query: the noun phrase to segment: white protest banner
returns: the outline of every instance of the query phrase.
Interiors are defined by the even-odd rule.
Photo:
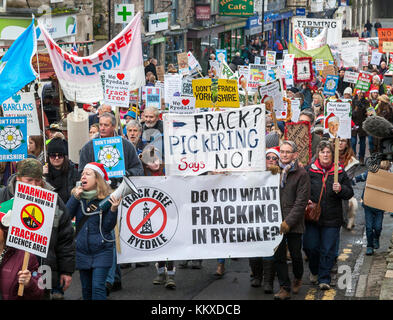
[[[282,221],[279,194],[279,174],[273,175],[269,172],[258,172],[245,174],[223,175],[212,175],[189,177],[172,176],[144,177],[133,177],[133,182],[138,189],[139,194],[128,195],[124,197],[118,220],[120,228],[120,249],[117,253],[117,263],[128,263],[152,261],[208,259],[227,258],[267,257],[274,255],[274,250],[280,243],[283,236],[279,234],[280,225]]]
[[[190,71],[194,69],[201,70],[203,70],[202,69],[199,63],[195,57],[191,52],[189,52],[187,53],[188,59],[188,63],[189,69]]]
[[[236,171],[265,170],[265,105],[256,105],[227,111],[211,112],[205,112],[192,115],[175,115],[168,113],[163,116],[164,126],[165,169],[167,175],[197,175],[209,171]]]
[[[104,103],[109,105],[113,108],[118,107],[122,107],[129,108],[129,95],[130,89],[131,73],[127,72],[115,70],[110,70],[108,71],[102,71],[102,75],[104,76]]]
[[[254,92],[256,92],[258,87],[259,86],[267,83],[267,66],[265,65],[250,64],[249,67],[249,77],[247,85],[249,91]]]
[[[33,185],[17,182],[15,190],[15,196],[13,201],[11,221],[7,238],[6,245],[12,247],[22,250],[41,257],[46,258],[49,250],[50,241],[57,200],[57,193]]]
[[[345,70],[343,81],[346,82],[356,84],[357,80],[358,80],[359,74],[358,72],[353,72]]]
[[[195,113],[195,97],[185,96],[182,96],[178,97],[174,97],[172,104],[169,105],[169,110],[168,108],[169,113],[186,114],[191,114]]]
[[[288,87],[294,86],[293,70],[295,54],[287,54],[285,55],[284,56],[283,67],[285,74],[285,82]]]
[[[221,76],[221,71],[220,62],[216,60],[209,60],[209,62],[210,68],[213,73],[214,76],[218,78],[222,77]]]
[[[296,36],[295,32],[298,28],[306,36],[312,38],[316,37],[323,32],[326,27],[327,30],[326,39],[326,43],[333,49],[339,49],[341,45],[342,35],[342,21],[338,19],[325,19],[305,18],[296,16],[292,18],[293,30],[292,38],[296,43]],[[299,35],[297,38],[299,39]]]
[[[305,35],[300,28],[295,28],[293,32],[294,34],[294,40],[293,42],[296,48],[305,51],[317,49],[327,44],[327,28],[322,29],[321,34],[320,32],[317,36],[311,37]]]
[[[261,103],[264,103],[267,111],[271,112],[274,111],[277,118],[286,118],[286,109],[283,102],[283,94],[282,89],[280,85],[280,80],[276,80],[272,82],[262,86],[258,87],[258,91],[261,98]]]
[[[328,133],[330,138],[336,138],[351,139],[351,115],[352,117],[351,103],[347,102],[328,101],[324,114],[324,133]]]
[[[164,91],[165,97],[164,95],[164,100],[166,104],[171,104],[174,96],[180,96],[182,83],[182,75],[178,74],[165,74],[164,79]]]
[[[372,54],[370,64],[379,66],[382,56],[382,53],[378,52],[378,50],[374,50],[376,51],[372,51]]]
[[[346,68],[350,68],[353,67],[358,68],[359,64],[360,55],[359,54],[359,39],[357,38],[343,38],[342,41],[340,50],[342,67]]]
[[[301,108],[300,99],[291,99],[291,113],[292,111],[291,118],[291,122],[298,122],[301,110]]]
[[[40,129],[39,125],[38,116],[34,94],[33,92],[20,92],[15,94],[10,98],[2,103],[3,117],[21,117],[26,116],[27,122],[27,135],[30,136],[40,135]]]
[[[41,23],[39,25],[45,44],[50,56],[51,61],[66,99],[70,101],[76,101],[82,103],[92,103],[103,100],[103,95],[101,81],[99,75],[100,71],[117,70],[129,71],[131,75],[130,84],[130,90],[137,89],[145,84],[145,76],[143,62],[141,34],[141,13],[138,12],[129,24],[113,39],[103,47],[90,56],[76,56],[68,53],[59,47],[59,45],[54,41]]]

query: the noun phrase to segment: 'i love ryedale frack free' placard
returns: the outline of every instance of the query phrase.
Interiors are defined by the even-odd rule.
[[[57,201],[57,193],[33,185],[17,182],[15,192],[15,196],[13,201],[11,221],[7,238],[6,245],[12,247],[43,257],[47,257]]]
[[[104,77],[104,102],[109,105],[113,107],[129,107],[129,102],[130,82],[131,76],[129,72],[120,71],[116,70],[110,71],[103,71],[102,73]]]

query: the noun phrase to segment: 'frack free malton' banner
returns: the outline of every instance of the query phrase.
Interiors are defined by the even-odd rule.
[[[247,107],[239,108],[232,111],[208,112],[198,113],[190,115],[174,114],[164,114],[164,131],[165,169],[167,175],[197,175],[210,171],[246,171],[265,170],[265,105],[254,105]]]
[[[57,43],[53,40],[43,26],[39,24],[44,40],[61,87],[67,100],[83,103],[91,103],[103,100],[102,84],[99,73],[102,71],[115,70],[120,70],[131,73],[130,84],[130,90],[134,90],[144,85],[145,81],[143,62],[141,39],[141,18],[139,12],[122,32],[111,41],[95,53],[86,57],[81,57],[72,55],[61,49]]]
[[[120,236],[120,250],[117,255],[118,263],[128,263],[150,261],[207,259],[235,257],[239,258],[272,256],[283,237],[279,233],[279,228],[282,221],[279,194],[279,176],[266,171],[243,174],[227,175],[222,174],[191,177],[170,176],[148,177],[134,177],[133,182],[137,186],[139,194],[128,195],[123,198],[121,212],[119,216]]]

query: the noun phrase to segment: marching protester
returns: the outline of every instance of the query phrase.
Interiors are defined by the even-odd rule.
[[[113,263],[113,255],[114,239],[111,232],[114,228],[116,224],[118,207],[121,202],[121,198],[115,199],[112,195],[108,200],[111,204],[107,209],[100,211],[99,206],[100,201],[110,195],[111,191],[109,186],[110,182],[103,164],[92,162],[85,166],[81,176],[81,181],[82,185],[75,187],[72,191],[72,195],[67,204],[68,211],[71,218],[76,217],[76,268],[79,270],[82,287],[83,300],[106,300],[107,295],[105,285],[108,272]]]
[[[348,200],[353,197],[354,193],[349,179],[344,170],[340,166],[338,169],[338,182],[334,183],[334,149],[333,144],[326,140],[322,140],[318,146],[317,153],[317,158],[307,169],[310,178],[311,188],[309,204],[316,204],[316,208],[319,208],[320,215],[316,214],[312,217],[316,220],[309,220],[307,214],[305,218],[305,230],[303,238],[303,248],[308,258],[308,262],[310,270],[310,281],[314,284],[319,283],[320,290],[330,290],[331,270],[335,262],[336,256],[336,246],[339,238],[340,228],[343,222],[342,200]]]
[[[136,120],[130,120],[127,124],[125,128],[127,133],[126,135],[129,141],[133,144],[136,149],[138,156],[142,153],[144,146],[141,136],[142,136],[142,127],[140,123]]]
[[[32,155],[39,161],[44,165],[45,163],[44,145],[44,141],[43,136],[39,135],[40,136],[29,136],[28,151],[28,153]]]
[[[55,213],[55,217],[51,235],[49,248],[47,258],[38,258],[39,265],[48,265],[51,269],[51,287],[56,288],[61,287],[64,292],[69,288],[72,280],[72,275],[75,270],[75,250],[74,231],[66,207],[60,197],[58,197]],[[46,183],[43,176],[43,169],[42,165],[38,160],[28,158],[17,163],[17,173],[10,177],[8,185],[0,189],[0,204],[13,198],[15,194],[15,187],[17,181],[53,190],[53,187]],[[45,299],[51,298],[49,290],[45,289],[44,294]]]
[[[274,266],[277,273],[280,289],[278,293],[274,295],[274,299],[281,300],[290,299],[290,294],[291,290],[294,294],[298,294],[302,284],[303,271],[302,242],[302,235],[304,231],[304,213],[310,194],[310,180],[304,168],[298,165],[298,154],[296,144],[292,141],[283,141],[280,147],[280,157],[279,166],[282,168],[280,180],[280,200],[283,220],[280,227],[280,233],[284,235],[282,240],[274,255]],[[294,278],[291,285],[288,271],[287,258],[287,246],[291,256]]]

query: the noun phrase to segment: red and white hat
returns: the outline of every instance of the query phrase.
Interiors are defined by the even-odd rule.
[[[109,185],[111,182],[109,179],[106,171],[103,164],[95,162],[90,162],[92,163],[88,163],[85,167],[85,169],[91,169],[98,173]]]
[[[278,146],[274,147],[273,147],[266,150],[266,156],[269,153],[273,153],[277,155],[277,157],[280,157],[280,147]]]

